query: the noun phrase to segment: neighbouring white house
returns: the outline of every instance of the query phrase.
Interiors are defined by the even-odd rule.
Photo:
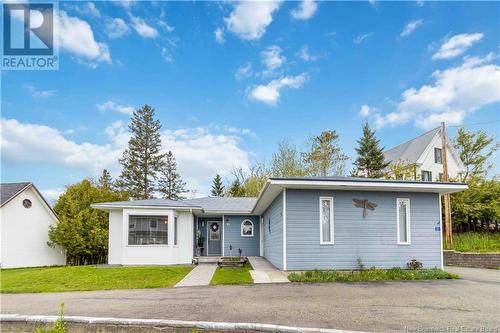
[[[65,252],[59,248],[52,248],[47,245],[49,225],[57,223],[57,216],[38,190],[31,181],[21,183],[6,183],[0,184],[0,194],[1,199],[0,206],[0,268],[6,268],[65,265]]]
[[[440,126],[419,136],[384,152],[386,162],[397,163],[401,163],[405,165],[415,164],[416,170],[413,179],[425,181],[441,181],[443,174],[443,167],[442,144]],[[449,138],[446,136],[446,151],[447,155],[448,174],[450,178],[456,178],[462,174],[465,173],[466,169],[455,150]]]

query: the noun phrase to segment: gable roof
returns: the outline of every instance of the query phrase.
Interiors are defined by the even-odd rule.
[[[0,206],[2,206],[14,198],[19,194],[26,188],[32,185],[32,183],[30,182],[20,182],[18,183],[4,183],[0,184]]]
[[[437,127],[413,139],[403,143],[395,147],[384,152],[385,160],[388,162],[396,162],[402,159],[405,163],[410,164],[416,163],[419,158],[431,142],[435,136],[440,130],[440,127]]]

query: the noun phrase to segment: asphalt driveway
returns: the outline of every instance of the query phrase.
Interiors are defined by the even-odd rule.
[[[268,284],[240,286],[215,286],[160,289],[124,290],[33,294],[1,294],[1,312],[15,314],[57,314],[59,303],[64,301],[67,315],[106,317],[169,319],[226,322],[248,322],[369,331],[405,331],[456,328],[498,330],[500,326],[500,270],[446,268],[464,277],[460,280],[446,280],[402,282],[344,283],[314,284]]]

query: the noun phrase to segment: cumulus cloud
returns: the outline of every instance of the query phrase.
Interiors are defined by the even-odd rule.
[[[354,38],[353,43],[356,44],[360,44],[372,35],[371,31],[370,33],[361,34]]]
[[[63,194],[65,190],[64,188],[54,188],[52,189],[44,189],[40,190],[41,193],[47,202],[51,205],[55,203],[61,194]]]
[[[402,93],[402,98],[398,105],[397,110],[386,115],[376,115],[375,120],[378,127],[399,125],[412,121],[421,128],[431,128],[436,126],[445,119],[448,124],[453,125],[461,124],[467,115],[487,105],[500,102],[500,66],[491,62],[497,57],[491,53],[484,57],[466,57],[463,63],[459,66],[432,73],[433,83],[425,85],[419,88],[410,88]]]
[[[134,30],[142,37],[145,38],[154,38],[158,37],[159,34],[157,29],[148,24],[144,19],[137,17],[131,15],[131,19]]]
[[[467,50],[474,44],[480,41],[484,36],[482,33],[476,33],[468,34],[466,33],[453,36],[445,41],[441,46],[437,52],[433,55],[432,59],[450,59],[461,55]]]
[[[274,74],[276,70],[280,68],[286,61],[286,57],[282,55],[282,49],[277,46],[273,45],[266,48],[265,50],[261,52],[261,58],[262,64],[265,68],[262,73],[262,75],[267,76]]]
[[[235,78],[238,80],[240,80],[251,76],[252,74],[252,66],[250,62],[248,62],[238,68],[235,73]]]
[[[305,20],[309,19],[314,16],[317,10],[318,6],[316,2],[312,0],[302,0],[297,8],[291,11],[291,14],[294,19],[299,20]]]
[[[123,19],[119,18],[110,18],[106,23],[105,28],[107,36],[112,39],[121,37],[128,33],[129,33],[130,29]]]
[[[376,109],[371,107],[367,105],[362,105],[360,109],[359,114],[361,117],[366,118],[372,115],[376,110]]]
[[[277,105],[280,99],[280,92],[283,88],[298,89],[302,87],[306,81],[307,77],[305,73],[295,76],[285,76],[278,79],[273,80],[265,85],[258,85],[254,86],[250,89],[247,92],[249,98],[272,106]]]
[[[400,34],[400,37],[406,37],[413,33],[415,30],[423,24],[423,20],[413,20],[409,22],[408,22],[404,29],[403,30]]]
[[[128,115],[132,115],[135,109],[131,106],[127,106],[121,105],[113,101],[109,100],[105,102],[100,104],[96,105],[98,110],[101,111],[111,111],[121,113]]]
[[[225,42],[224,36],[224,32],[222,28],[217,28],[214,32],[214,36],[217,43],[222,44]]]
[[[309,62],[316,61],[318,58],[318,56],[310,54],[309,50],[307,46],[303,46],[297,55],[298,57],[304,61]]]
[[[228,17],[224,19],[227,30],[245,40],[255,40],[260,39],[265,32],[267,28],[273,21],[273,15],[279,8],[281,4],[281,1],[241,1],[236,4],[233,10]]]
[[[92,30],[88,23],[76,17],[69,16],[65,11],[60,11],[59,18],[55,20],[58,27],[59,38],[58,39],[60,48],[70,53],[87,61],[89,61],[95,66],[100,62],[111,63],[111,58],[108,46],[104,43],[96,41]]]
[[[111,124],[104,130],[109,142],[102,144],[97,144],[86,142],[81,143],[65,138],[62,132],[49,126],[21,122],[15,119],[1,119],[2,163],[15,163],[52,164],[86,171],[92,176],[98,176],[104,167],[114,174],[118,174],[120,167],[118,161],[127,145],[130,135],[124,121],[118,121]],[[254,135],[250,130],[227,126],[207,126],[201,127],[172,130],[167,129],[161,132],[163,152],[171,150],[177,159],[178,169],[189,189],[196,189],[199,194],[208,196],[210,189],[212,176],[216,174],[229,175],[234,167],[241,167],[248,170],[249,162],[249,153],[241,147],[242,135],[249,136]],[[46,190],[47,197],[53,197],[57,196],[57,190]]]

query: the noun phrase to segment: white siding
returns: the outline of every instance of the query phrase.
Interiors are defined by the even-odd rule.
[[[182,212],[165,209],[128,209],[113,211],[110,213],[109,244],[109,264],[136,265],[159,265],[182,264],[190,264],[193,256],[193,215],[188,212]],[[168,245],[128,245],[128,221],[129,215],[160,215],[169,217],[168,232]],[[178,216],[178,245],[174,246],[174,216]]]
[[[65,265],[65,256],[63,251],[59,248],[52,248],[47,245],[49,226],[58,222],[41,197],[32,189],[28,188],[2,207],[0,211],[1,218],[0,223],[1,234],[0,239],[0,251],[1,255],[0,260],[2,268],[28,267],[40,266],[61,265]],[[23,207],[22,202],[25,199],[29,199],[32,203],[32,207],[28,209]]]
[[[421,156],[417,162],[419,166],[418,170],[418,175],[421,175],[421,171],[423,170],[432,172],[432,181],[439,181],[439,173],[443,173],[443,165],[439,163],[435,163],[434,154],[434,148],[441,148],[441,139],[440,135],[436,135]],[[453,148],[447,145],[447,155],[448,173],[450,178],[454,178],[458,177],[459,173],[465,171],[461,162],[457,161],[457,156],[454,156],[451,152]]]

